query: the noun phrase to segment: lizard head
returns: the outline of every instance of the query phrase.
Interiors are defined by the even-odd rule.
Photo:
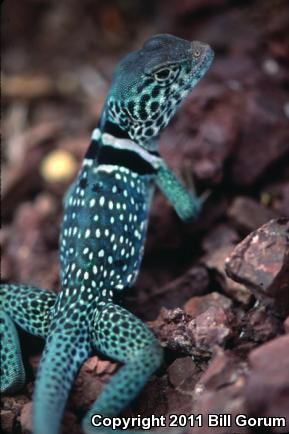
[[[208,69],[213,59],[213,51],[209,45],[196,41],[191,42],[168,34],[161,34],[153,37],[146,41],[142,48],[127,55],[118,65],[114,74],[112,83],[105,106],[106,118],[115,123],[123,130],[127,132],[130,138],[145,147],[149,149],[153,138],[157,136],[160,130],[165,127],[176,111],[181,102],[204,75]]]

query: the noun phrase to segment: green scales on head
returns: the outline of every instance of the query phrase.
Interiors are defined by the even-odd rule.
[[[104,388],[83,421],[84,433],[92,433],[98,431],[90,423],[91,415],[115,416],[134,399],[150,376],[162,364],[162,350],[156,338],[141,321],[125,309],[114,303],[114,294],[132,286],[136,279],[142,259],[146,234],[149,208],[155,184],[160,188],[182,219],[189,222],[197,217],[202,201],[185,189],[158,154],[156,139],[161,129],[165,127],[184,98],[207,71],[213,59],[212,49],[206,44],[195,41],[191,42],[169,35],[157,35],[148,40],[141,50],[129,54],[117,66],[110,89],[105,102],[98,128],[94,130],[90,145],[77,178],[66,195],[64,201],[64,213],[60,239],[61,291],[57,296],[47,291],[27,286],[1,285],[1,327],[3,352],[1,350],[1,389],[12,393],[24,384],[25,378],[17,332],[14,323],[31,333],[46,338],[46,343],[36,380],[33,409],[33,434],[59,434],[61,419],[68,395],[78,370],[94,349],[124,364]]]

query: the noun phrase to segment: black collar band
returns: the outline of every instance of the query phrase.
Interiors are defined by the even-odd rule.
[[[129,150],[116,148],[112,146],[102,146],[99,151],[97,159],[98,164],[104,164],[115,165],[125,167],[141,175],[155,174],[157,170],[147,161],[143,158],[137,153],[133,151]]]
[[[145,175],[154,174],[157,172],[157,169],[139,154],[131,149],[123,149],[108,145],[100,145],[98,140],[92,138],[90,145],[85,155],[85,159],[94,160],[98,165],[102,164],[106,164],[120,166],[125,167],[141,175]],[[153,155],[157,156],[157,153],[153,153]]]
[[[102,128],[102,134],[105,133],[109,134],[117,138],[125,139],[129,139],[130,141],[130,137],[126,131],[122,129],[116,124],[110,121],[106,121],[103,127]]]

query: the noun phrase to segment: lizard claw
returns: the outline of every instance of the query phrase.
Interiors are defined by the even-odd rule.
[[[181,178],[185,185],[191,193],[195,196],[196,196],[196,190],[193,176],[192,171],[192,164],[190,160],[186,159],[183,163],[183,166],[181,170]]]
[[[201,205],[203,205],[211,195],[212,194],[212,190],[209,189],[205,191],[198,197],[198,199]]]

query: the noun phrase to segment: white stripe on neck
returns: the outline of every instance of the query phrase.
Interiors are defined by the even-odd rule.
[[[123,139],[117,138],[105,132],[102,136],[102,141],[104,145],[112,146],[112,147],[125,150],[132,151],[136,153],[143,159],[153,166],[153,167],[157,169],[160,167],[162,160],[160,157],[153,155],[145,149],[133,141],[128,139]]]
[[[153,166],[157,170],[162,164],[162,160],[161,158],[151,154],[150,152],[133,141],[129,139],[125,139],[117,138],[108,133],[101,134],[101,130],[99,128],[95,128],[92,133],[91,139],[96,141],[101,138],[103,145],[111,146],[112,147],[125,150],[132,151],[136,153],[143,159]]]

